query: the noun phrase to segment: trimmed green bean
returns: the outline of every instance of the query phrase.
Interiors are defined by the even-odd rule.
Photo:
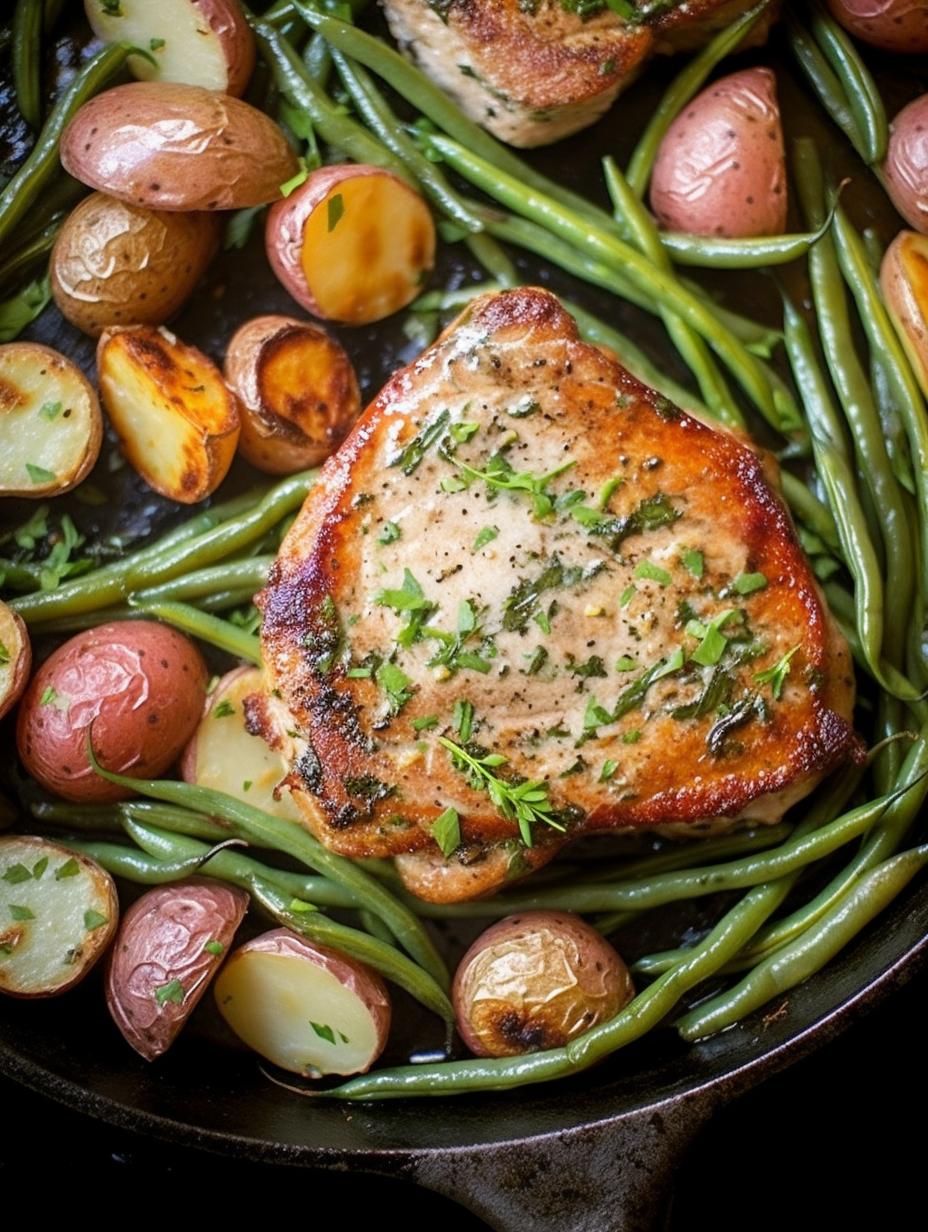
[[[137,601],[134,597],[130,599],[130,607],[140,616],[152,616],[234,656],[260,666],[261,662],[260,642],[258,637],[217,616],[203,612],[191,605],[174,601]]]
[[[862,142],[862,155],[867,163],[879,166],[885,157],[888,139],[888,126],[882,100],[872,77],[860,57],[852,40],[818,0],[812,0],[809,29],[842,86]]]
[[[770,4],[762,3],[756,5],[734,21],[724,27],[699,53],[690,60],[672,82],[644,130],[628,163],[626,177],[631,187],[640,198],[644,196],[660,145],[667,131],[684,107],[700,90],[712,72],[725,57],[733,53],[755,26]]]
[[[58,154],[59,139],[66,125],[81,105],[103,88],[122,67],[130,54],[138,54],[138,49],[119,43],[104,48],[82,67],[57,100],[28,157],[0,193],[0,247],[6,243],[14,229],[22,221],[59,167]]]
[[[166,600],[184,600],[204,598],[219,593],[220,589],[247,591],[253,594],[265,584],[269,570],[275,559],[274,555],[263,555],[230,562],[185,574],[157,586],[147,587],[137,591],[131,596],[133,603],[148,603]]]
[[[660,240],[663,247],[675,263],[686,266],[717,269],[755,269],[786,264],[804,256],[823,234],[823,230],[766,237],[753,237],[746,239],[730,239],[700,236],[677,232],[660,231]]]
[[[782,470],[780,476],[781,485],[786,500],[796,518],[817,535],[834,552],[840,552],[840,542],[834,518],[829,507],[821,502],[804,482],[786,470]]]
[[[835,124],[842,130],[862,159],[866,160],[866,146],[864,136],[859,127],[843,86],[808,29],[797,17],[792,6],[787,6],[784,16],[791,50],[796,60],[823,107]]]
[[[41,127],[42,104],[41,92],[42,74],[42,57],[41,40],[43,29],[43,0],[18,0],[13,16],[12,59],[13,77],[19,111],[31,129],[37,130]]]

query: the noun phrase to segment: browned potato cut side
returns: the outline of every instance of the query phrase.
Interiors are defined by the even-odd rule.
[[[202,352],[177,340],[168,330],[144,326],[106,331],[99,341],[97,360],[102,400],[130,464],[159,493],[182,503],[196,503],[212,493],[225,476],[233,458],[239,435],[238,401],[225,384],[217,368]]]
[[[378,975],[359,962],[336,951],[312,943],[287,930],[281,929],[264,934],[240,947],[225,965],[214,986],[217,1005],[229,1026],[251,1048],[281,1068],[310,1077],[365,1072],[383,1052],[390,1026],[391,1005],[387,989]]]
[[[21,617],[4,603],[0,602],[0,719],[10,710],[22,694],[28,681],[32,660],[31,644],[26,626]]]
[[[360,392],[351,362],[339,343],[314,324],[282,316],[264,316],[245,323],[233,336],[225,359],[225,377],[239,397],[242,409],[241,452],[255,467],[273,474],[287,474],[322,463],[346,437],[360,412]]]
[[[303,185],[269,211],[266,229],[266,247],[272,268],[293,297],[316,316],[358,326],[377,321],[405,307],[420,291],[424,280],[434,263],[435,233],[432,217],[423,199],[395,174],[374,166],[346,164],[322,168],[310,175]]]
[[[121,0],[115,6],[111,0],[84,0],[85,12],[95,34],[105,42],[124,42],[149,50],[154,62],[137,55],[128,62],[133,75],[140,79],[190,84],[238,96],[244,93],[254,65],[255,55],[254,39],[236,0]]]
[[[35,343],[14,342],[0,346],[0,494],[40,498],[67,492],[82,481],[97,460],[102,440],[102,417],[96,394],[78,367],[54,349]]]
[[[71,323],[94,338],[110,326],[141,324],[161,325],[182,307],[215,253],[220,235],[216,217],[205,213],[176,213],[157,212],[128,204],[102,193],[92,193],[71,212],[57,237],[50,261],[51,288],[58,308]]]
[[[297,822],[301,816],[289,791],[284,787],[276,798],[275,792],[289,772],[289,766],[281,752],[270,747],[261,736],[249,732],[248,699],[265,689],[263,674],[258,668],[238,668],[223,676],[207,699],[203,717],[184,754],[181,770],[183,778],[188,782],[222,791],[271,814]]]
[[[880,273],[882,292],[895,327],[923,390],[928,398],[928,237],[914,232],[903,231],[897,236],[884,255]]]
[[[47,840],[30,836],[0,837],[0,992],[23,998],[58,996],[83,978],[106,949],[117,927],[118,901],[113,879],[95,862]]]
[[[154,888],[135,901],[125,913],[107,968],[106,999],[111,1016],[128,1043],[146,1060],[154,1060],[171,1046],[205,992],[222,961],[247,910],[249,898],[243,890],[211,880],[192,879],[184,882]]]
[[[280,187],[297,173],[299,165],[280,128],[266,114],[237,98],[196,86],[155,81],[139,81],[106,90],[83,105],[64,130],[59,148],[63,168],[83,183],[133,204],[169,211],[226,210],[269,203],[280,198]]]
[[[479,1056],[509,1056],[562,1046],[599,1023],[614,1017],[635,994],[627,967],[613,947],[577,914],[553,911],[533,911],[505,918],[481,934],[467,951],[454,976],[453,995],[458,1030],[467,1046]]]

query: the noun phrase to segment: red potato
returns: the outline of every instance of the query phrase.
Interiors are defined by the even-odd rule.
[[[318,169],[288,197],[275,203],[267,217],[265,240],[269,262],[284,287],[305,309],[322,318],[358,326],[377,321],[405,307],[420,291],[424,278],[434,265],[435,231],[430,211],[421,197],[394,173],[369,165],[342,164]]]
[[[252,695],[264,692],[266,687],[262,671],[258,668],[240,667],[224,675],[206,699],[203,716],[184,753],[181,764],[181,775],[187,782],[222,791],[273,815],[297,822],[300,818],[300,812],[288,789],[283,788],[277,797],[274,792],[291,771],[281,751],[273,748],[260,736],[249,732],[248,700]]]
[[[906,54],[928,53],[928,6],[924,0],[826,0],[829,9],[838,22],[852,35],[872,45],[889,51]]]
[[[193,642],[174,630],[150,620],[107,623],[72,637],[51,654],[34,675],[19,707],[16,735],[19,755],[28,772],[46,789],[74,802],[116,801],[132,794],[97,775],[87,759],[87,738],[92,723],[94,752],[101,765],[115,772],[156,778],[176,761],[200,720],[207,679],[207,667]]]
[[[147,892],[126,910],[106,970],[106,1000],[111,1016],[127,1042],[148,1062],[157,1058],[171,1046],[202,997],[225,956],[248,907],[249,897],[243,890],[207,879],[193,879],[184,882],[161,886]]]
[[[350,360],[338,342],[312,323],[270,314],[245,322],[233,336],[225,356],[224,375],[241,402],[242,418],[239,451],[257,468],[272,474],[287,474],[320,464],[342,443],[360,413],[360,392]]]
[[[452,992],[458,1030],[465,1044],[478,1056],[512,1056],[543,1049],[556,1048],[618,1013],[635,993],[625,962],[600,934],[578,916],[567,912],[533,911],[505,918],[481,934],[467,951],[456,972]]]
[[[892,121],[886,160],[883,167],[887,191],[895,207],[905,220],[917,231],[928,235],[928,94],[924,94],[905,107]]]
[[[928,237],[904,230],[895,239],[886,251],[881,265],[880,278],[883,296],[898,334],[925,395],[928,397]]]
[[[166,211],[231,210],[268,203],[280,197],[280,186],[295,176],[300,167],[281,130],[268,116],[239,99],[195,86],[152,81],[128,83],[102,92],[81,107],[63,132],[59,150],[63,168],[83,183],[129,203]]]
[[[254,37],[236,0],[121,0],[115,5],[109,0],[83,0],[87,18],[97,37],[107,43],[124,42],[148,50],[154,62],[139,56],[130,58],[129,66],[134,76],[141,79],[190,84],[236,96],[244,94],[256,61]]]
[[[43,838],[11,835],[0,838],[0,993],[23,998],[51,997],[61,994],[81,981],[108,947],[118,923],[118,900],[115,886],[109,874],[93,860]]]
[[[765,67],[738,72],[714,82],[693,99],[667,130],[655,162],[650,191],[650,204],[661,226],[668,230],[733,238],[782,234],[787,221],[787,192],[783,134],[773,72]]]
[[[0,718],[7,714],[25,690],[32,664],[31,644],[26,626],[21,617],[4,603],[0,602]]]
[[[285,929],[277,929],[251,940],[232,954],[213,987],[218,1008],[232,1030],[250,1047],[280,1068],[310,1077],[366,1072],[382,1053],[390,1029],[391,1005],[387,990],[380,976],[353,958],[311,942]]]
[[[129,463],[155,491],[184,504],[198,503],[214,491],[226,476],[235,454],[241,427],[238,401],[211,360],[196,348],[185,344],[163,327],[135,326],[108,329],[101,335],[97,350],[97,366],[102,401]]]

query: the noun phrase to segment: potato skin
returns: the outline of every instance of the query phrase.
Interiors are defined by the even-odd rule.
[[[287,474],[322,463],[342,442],[360,413],[360,392],[351,362],[339,343],[314,324],[286,316],[266,315],[247,322],[239,328],[228,345],[224,368],[225,379],[237,394],[243,411],[239,450],[255,467],[271,474]]]
[[[221,963],[248,908],[249,896],[244,890],[215,881],[199,878],[154,888],[133,903],[125,913],[106,970],[106,1001],[110,1014],[126,1041],[147,1061],[153,1061],[171,1046],[204,993]],[[168,989],[172,981],[178,981],[183,989],[158,999],[158,990]]]
[[[296,175],[298,162],[277,125],[263,113],[243,101],[196,86],[152,81],[128,83],[103,92],[84,104],[69,123],[61,139],[60,156],[63,167],[82,182],[126,202],[158,210],[175,211],[229,210],[268,203],[280,197],[280,185]]]
[[[170,41],[193,32],[172,24],[172,8],[188,9],[194,18],[194,25],[201,33],[205,28],[217,40],[224,68],[222,79],[201,79],[192,82],[188,76],[175,75],[165,68],[164,48],[151,48],[157,65],[135,55],[129,59],[129,67],[135,77],[142,80],[154,79],[198,85],[239,97],[245,92],[255,64],[255,46],[254,37],[236,0],[182,0],[169,4],[162,0],[155,6],[148,0],[126,0],[130,10],[147,7],[152,12],[141,14],[157,38],[163,33],[171,35]],[[83,0],[87,18],[96,35],[106,42],[125,40],[147,48],[148,39],[132,38],[134,31],[126,32],[125,8],[119,15],[107,15],[104,0]]]
[[[881,266],[880,279],[883,296],[921,386],[928,397],[928,238],[912,231],[901,231],[886,250]]]
[[[890,127],[890,138],[884,168],[887,191],[896,209],[915,231],[928,235],[928,94],[924,94],[905,107],[894,119]]]
[[[155,212],[95,191],[79,203],[66,220],[56,240],[50,259],[51,288],[58,309],[73,325],[92,337],[98,337],[105,328],[120,325],[164,323],[182,307],[218,249],[219,230],[215,216],[204,213]]]
[[[26,625],[20,616],[4,603],[0,601],[0,653],[5,662],[0,662],[0,718],[6,715],[22,694],[28,681],[32,663],[31,643]]]
[[[143,620],[107,623],[68,639],[40,666],[23,697],[18,714],[16,745],[26,769],[48,790],[72,801],[113,801],[129,797],[130,792],[97,776],[87,760],[86,743],[91,723],[95,755],[104,768],[141,777],[158,777],[176,761],[200,719],[207,678],[207,668],[196,646],[182,634],[157,622]]]
[[[928,53],[928,9],[923,0],[826,0],[827,6],[837,21],[851,34],[869,44],[888,51],[906,54]]]
[[[631,978],[620,956],[599,933],[576,915],[567,912],[537,911],[520,913],[498,922],[479,936],[465,954],[455,974],[452,991],[458,1030],[465,1044],[478,1056],[511,1056],[561,1046],[597,1024],[614,1016],[635,995]]]
[[[690,102],[669,128],[661,144],[651,180],[650,205],[661,226],[668,230],[733,238],[781,234],[786,230],[787,200],[784,145],[774,74],[768,68],[754,68],[727,76],[711,84]]]

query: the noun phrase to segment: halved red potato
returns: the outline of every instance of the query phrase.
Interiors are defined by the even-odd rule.
[[[317,945],[288,930],[276,929],[247,942],[231,956],[213,986],[217,1005],[228,1025],[247,1045],[279,1067],[309,1077],[366,1072],[382,1053],[390,1028],[391,1004],[387,988],[379,975],[356,960],[330,948]]]
[[[288,820],[300,821],[300,813],[286,787],[275,797],[275,791],[290,771],[289,763],[260,736],[249,731],[247,700],[251,695],[263,692],[266,687],[262,671],[258,668],[242,667],[225,674],[207,698],[202,718],[183,755],[180,772],[185,781],[224,792],[265,811]]]
[[[158,212],[125,203],[103,193],[92,193],[78,204],[66,220],[57,237],[50,259],[51,290],[60,312],[75,326],[95,338],[110,325],[163,324],[182,307],[218,248],[218,219],[206,213]]]
[[[127,83],[100,93],[80,108],[62,135],[59,154],[64,169],[84,184],[130,203],[167,211],[229,210],[269,203],[280,197],[280,187],[297,173],[299,165],[280,128],[265,114],[241,100],[197,86],[151,81]]]
[[[140,326],[105,330],[96,349],[101,398],[129,462],[154,490],[180,503],[197,503],[213,492],[225,476],[234,457],[240,430],[239,403],[210,359],[197,349],[184,343],[164,328]]]
[[[52,997],[68,990],[83,978],[106,949],[117,927],[118,900],[113,878],[94,861],[40,837],[11,835],[0,838],[0,991],[19,998]]]
[[[87,741],[91,726],[95,756],[100,764],[111,771],[156,778],[176,761],[200,720],[207,679],[206,664],[193,642],[175,630],[152,620],[111,622],[77,634],[55,650],[34,675],[24,695],[17,715],[17,747],[26,770],[47,790],[77,802],[120,800],[132,794],[96,774],[87,758]]]
[[[455,975],[452,992],[458,1030],[465,1044],[479,1056],[511,1056],[543,1049],[556,1048],[618,1013],[635,993],[625,962],[603,936],[574,913],[551,911],[523,912],[500,921],[481,934],[463,957]]]
[[[6,715],[22,694],[27,684],[32,662],[31,644],[26,626],[21,617],[4,603],[0,602],[0,718]]]
[[[928,398],[928,236],[904,230],[898,234],[885,253],[881,266],[880,279],[883,296],[898,334],[921,386]]]
[[[101,447],[103,421],[96,393],[79,368],[59,352],[40,344],[20,341],[0,345],[0,495],[43,498],[69,491],[83,480],[96,461]]]
[[[241,889],[208,879],[194,879],[151,889],[126,910],[106,970],[106,1000],[111,1016],[126,1040],[143,1058],[151,1062],[170,1048],[222,963],[248,907],[249,895]]]
[[[138,55],[130,58],[129,67],[136,78],[195,85],[237,96],[244,94],[256,60],[254,38],[236,0],[121,0],[83,0],[87,18],[97,37],[107,43],[125,42],[150,52],[155,63]]]
[[[315,324],[280,315],[257,316],[241,326],[229,343],[224,366],[225,378],[240,399],[242,415],[239,451],[256,467],[271,474],[287,474],[322,463],[342,442],[360,413],[360,391],[350,359],[339,343]]]
[[[928,94],[924,94],[908,105],[895,117],[890,126],[890,136],[884,170],[886,189],[895,207],[905,220],[917,231],[928,235]]]
[[[377,321],[405,307],[421,291],[422,283],[434,264],[436,229],[425,201],[395,173],[367,164],[343,164],[320,168],[289,196],[277,202],[269,211],[264,239],[270,264],[286,290],[307,310],[320,317],[356,326]]]
[[[688,104],[670,126],[661,143],[651,181],[650,202],[657,219],[664,229],[702,235],[745,237],[782,234],[787,223],[787,196],[784,143],[774,72],[766,68],[753,68],[730,75],[710,84]]]
[[[829,9],[840,24],[854,36],[874,46],[899,53],[916,54],[928,52],[928,8],[923,0],[826,0]]]

